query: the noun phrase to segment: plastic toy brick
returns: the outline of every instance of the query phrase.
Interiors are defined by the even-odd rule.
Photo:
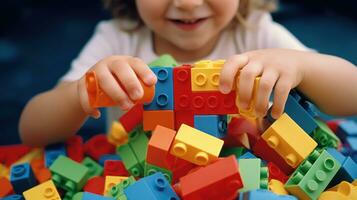
[[[22,164],[24,163],[28,163],[32,161],[34,159],[42,158],[44,156],[43,154],[43,150],[38,148],[35,148],[31,150],[31,151],[24,155],[14,163],[12,165]]]
[[[68,192],[66,192],[66,194],[65,198],[72,198],[72,197],[76,191],[77,193],[85,184],[88,179],[89,172],[88,168],[64,156],[59,156],[50,167],[50,171],[52,172],[52,179],[55,184],[58,188],[61,188]]]
[[[87,182],[83,188],[83,191],[88,192],[95,194],[102,195],[104,190],[105,180],[105,178],[101,176],[97,176],[90,178]]]
[[[110,191],[105,195],[107,196],[115,198],[113,199],[122,200],[127,200],[127,199],[124,193],[124,189],[130,186],[131,185],[132,185],[137,181],[134,179],[135,178],[131,176],[129,177],[118,184],[112,187]]]
[[[10,177],[10,181],[16,194],[20,194],[30,188],[36,185],[37,183],[32,170],[29,163],[23,163],[25,164],[13,165],[11,168]]]
[[[105,134],[100,134],[96,135],[91,138],[85,143],[84,148],[86,155],[88,155],[92,158],[97,161],[103,155],[107,154],[111,154],[115,153],[115,146],[109,143]]]
[[[163,174],[162,175],[159,171],[158,173],[143,178],[131,185],[124,189],[124,193],[128,199],[133,200],[151,199],[153,200],[166,199],[175,200],[179,200],[179,198],[173,190],[170,185],[167,181]]]
[[[161,55],[160,57],[153,61],[148,64],[149,67],[174,67],[178,65],[176,61],[172,56],[168,54],[163,54],[165,55]]]
[[[335,184],[339,183],[340,181],[345,180],[350,182],[357,179],[357,163],[349,157],[346,157],[346,158],[342,164],[340,169],[336,175],[331,183],[332,185]]]
[[[148,111],[144,111],[143,114],[143,127],[145,131],[149,131],[154,130],[157,125],[160,125],[169,128],[174,129],[175,123],[175,115],[173,110],[152,110]]]
[[[285,185],[285,189],[290,193],[303,200],[308,199],[317,199],[321,193],[327,186],[338,171],[341,165],[339,164],[337,160],[332,157],[327,151],[323,150],[314,150],[311,154],[296,170],[289,179]]]
[[[270,181],[269,179],[269,190],[276,194],[281,195],[288,195],[288,193],[284,187],[284,183],[283,183],[280,181],[275,179],[271,179]]]
[[[218,138],[222,138],[226,136],[227,130],[227,115],[194,115],[194,126],[195,128],[211,135]]]
[[[83,160],[84,156],[83,141],[82,137],[78,135],[74,135],[76,136],[73,136],[66,141],[66,150],[68,157],[75,161],[79,162],[79,163]]]
[[[178,182],[180,178],[184,176],[190,172],[198,166],[188,161],[181,159],[177,157],[174,157],[174,159],[170,159],[168,160],[169,166],[168,171],[169,169],[172,173],[172,182],[173,184]]]
[[[105,107],[114,106],[118,104],[118,103],[111,99],[102,89],[99,85],[96,75],[95,71],[91,71],[86,73],[86,87],[88,95],[90,106],[94,108]],[[138,100],[133,103],[142,103],[151,102],[154,96],[155,92],[155,87],[153,86],[149,87],[147,86],[139,79],[141,85],[144,91],[144,95],[143,95],[142,99]],[[118,80],[117,80],[119,84],[120,84]]]
[[[223,144],[223,140],[221,140],[203,132],[189,126],[182,124],[177,133],[174,141],[170,150],[171,154],[198,165],[206,165],[213,161],[217,160],[219,154],[222,148]]]
[[[47,169],[44,165],[44,160],[42,159],[33,159],[30,164],[36,178],[39,183],[42,183],[51,179],[52,175],[48,168]]]
[[[238,164],[234,155],[227,157],[219,159],[218,161],[206,166],[199,169],[180,178],[180,192],[183,199],[188,200],[195,199],[193,200],[214,199],[228,199],[224,197],[236,196],[237,190],[243,187],[241,176],[239,172]]]
[[[270,191],[266,190],[252,190],[254,191],[250,191],[242,193],[239,197],[239,200],[259,200],[263,199],[268,200],[299,200],[295,197],[290,195],[277,195]]]
[[[102,175],[103,171],[103,167],[96,162],[90,158],[89,157],[85,157],[82,162],[81,164],[87,167],[89,170],[87,177],[88,179],[94,177],[94,176],[98,176]]]
[[[114,199],[100,195],[87,192],[83,192],[81,200],[114,200]]]
[[[222,94],[221,92],[217,91],[213,91],[211,92],[193,92],[192,95],[192,101],[191,99],[192,109],[194,113],[194,114],[205,115],[212,115],[217,114],[215,115],[234,114],[238,114],[238,109],[235,104],[236,95],[235,91],[233,91],[227,94]]]
[[[274,149],[291,167],[295,168],[314,150],[317,145],[317,143],[301,128],[285,113],[277,119],[263,134],[262,137],[267,143],[270,147]]]
[[[188,125],[193,127],[194,125],[194,115],[192,110],[180,110],[176,111],[176,109],[174,113],[175,117],[175,130],[178,130],[181,125],[184,124]]]
[[[7,167],[11,167],[9,166],[14,163],[22,157],[31,151],[31,148],[24,145],[2,145],[4,146],[0,146],[0,163],[2,163],[6,165]],[[9,153],[10,152],[12,153]]]
[[[219,82],[220,76],[220,72],[225,61],[223,60],[218,60],[214,61],[208,60],[203,60],[196,62],[191,70],[191,83],[192,91],[218,91]]]
[[[6,178],[5,177],[1,177],[0,180],[0,198],[7,196],[13,193],[13,188],[10,181]]]
[[[339,146],[340,142],[339,138],[335,135],[332,131],[322,120],[316,119],[315,118],[316,125],[317,123],[317,128],[313,131],[312,135],[314,140],[318,143],[318,146],[322,148],[331,147],[336,148]]]
[[[245,149],[246,148],[240,147],[223,147],[223,148],[220,154],[220,157],[226,157],[230,155],[234,155],[237,159],[239,157],[244,153]]]
[[[323,192],[319,197],[318,200],[338,200],[336,199],[341,200],[352,200],[354,199],[350,198],[345,194],[341,192],[333,191],[327,191]],[[350,193],[346,194],[349,195],[349,194]]]
[[[164,168],[161,168],[157,166],[146,163],[145,166],[144,172],[144,176],[149,176],[154,174],[158,172],[161,172],[170,184],[172,181],[172,172]]]
[[[260,81],[260,77],[256,77],[254,83],[254,85],[251,100],[249,103],[248,109],[244,110],[239,110],[239,114],[247,118],[253,118],[253,119],[257,118],[255,111],[255,106],[258,93],[259,85]],[[238,91],[237,94],[236,101],[236,105],[238,108],[239,104],[239,100]]]
[[[341,122],[338,127],[337,132],[338,137],[344,142],[345,142],[346,138],[349,137],[357,137],[357,123],[351,120],[348,120]]]
[[[350,200],[357,199],[357,182],[351,183],[350,183],[346,181],[342,181],[342,182],[335,186],[335,187],[328,189],[328,192],[334,192],[335,194],[335,198],[333,199],[339,199],[345,200],[343,199]],[[323,193],[322,194],[319,198],[320,199],[329,200],[333,200],[332,198],[328,199],[327,197],[330,196]]]
[[[273,179],[276,180],[281,181],[279,182],[285,183],[288,179],[289,178],[286,174],[285,175],[282,171],[277,165],[272,162],[269,162],[267,165],[269,173],[269,181]]]
[[[0,179],[1,177],[5,177],[9,178],[10,174],[9,175],[10,172],[8,168],[4,165],[0,163]]]
[[[126,145],[122,145],[117,148],[117,152],[121,157],[126,169],[127,169],[130,174],[136,177],[142,176],[144,173],[144,165],[136,158],[135,154],[129,145],[130,144],[124,144]]]
[[[1,199],[2,200],[24,200],[23,196],[21,195],[15,194],[13,195],[7,196]]]
[[[268,189],[268,168],[266,167],[262,167],[262,163],[260,159],[258,158],[256,159],[240,159],[238,160],[239,166],[239,171],[242,178],[243,184],[243,188],[240,189],[240,192],[243,192],[251,190],[260,189]]]
[[[104,164],[104,169],[103,176],[129,176],[129,173],[125,167],[123,161],[121,160],[106,160]]]
[[[152,165],[155,165],[162,168],[166,168],[167,169],[169,167],[167,161],[170,157],[174,157],[168,152],[170,151],[170,147],[176,135],[176,131],[159,125],[153,130],[152,135],[148,143],[147,151],[146,162]]]
[[[108,138],[108,142],[116,146],[119,146],[128,142],[128,133],[125,129],[123,125],[119,122],[115,121],[113,121],[109,133],[107,137]]]
[[[23,192],[23,195],[26,200],[60,200],[61,198],[52,180],[49,180],[45,182],[30,189]]]
[[[229,123],[228,124],[227,133],[227,137],[223,140],[225,140],[225,145],[230,146],[242,146],[248,149],[251,149],[259,138],[260,138],[261,133],[257,125],[253,122],[244,118],[242,118],[232,117]]]
[[[151,69],[155,74],[156,75],[158,80],[155,86],[155,95],[153,99],[150,103],[145,103],[144,106],[144,110],[174,110],[173,81],[172,72],[172,68],[156,67],[151,68]]]
[[[106,155],[102,155],[99,160],[98,163],[102,166],[104,166],[105,162],[105,161],[109,160],[118,161],[116,160],[121,160],[120,156],[116,154],[104,154]]]
[[[256,159],[257,157],[253,154],[250,152],[248,151],[243,154],[244,155],[239,156],[238,160],[239,159]]]
[[[288,175],[292,173],[294,170],[294,168],[293,168],[287,164],[283,158],[275,151],[270,147],[268,145],[262,138],[260,139],[259,139],[253,147],[253,151],[256,156],[258,156],[266,161],[275,163],[284,173]]]
[[[357,137],[347,137],[346,140],[346,146],[348,149],[350,156],[352,157],[356,155],[357,155]]]
[[[61,155],[65,156],[67,155],[66,151],[65,144],[59,143],[58,144],[54,144],[52,145],[46,146],[45,151],[45,165],[46,167],[50,167],[53,162]]]
[[[141,104],[137,104],[133,107],[119,118],[119,121],[122,125],[127,133],[131,132],[136,127],[143,122],[143,110],[144,112],[143,105]]]
[[[113,187],[120,183],[128,178],[129,177],[119,176],[106,176],[105,179],[105,183],[103,193],[103,195],[106,195],[112,188]]]
[[[175,67],[173,70],[173,75],[174,95],[174,105],[175,111],[188,110],[192,109],[191,108],[191,79],[191,70],[192,66],[190,65],[183,65],[179,67]]]

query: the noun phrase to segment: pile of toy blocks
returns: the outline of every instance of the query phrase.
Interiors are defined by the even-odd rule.
[[[113,123],[109,133],[97,135],[84,142],[80,136],[75,136],[62,143],[48,146],[43,149],[31,148],[21,145],[0,146],[0,198],[7,200],[21,199],[32,200],[141,200],[145,199],[186,200],[256,200],[260,199],[273,200],[315,199],[324,200],[357,200],[357,123],[349,120],[332,120],[325,122],[318,117],[312,104],[296,91],[291,91],[287,100],[284,114],[276,120],[268,116],[263,119],[257,119],[254,112],[255,90],[249,109],[239,111],[236,105],[240,99],[236,94],[236,87],[230,94],[223,94],[218,91],[219,75],[224,61],[200,61],[192,65],[177,66],[175,61],[166,56],[150,64],[152,71],[159,77],[155,88],[144,86],[144,100],[137,101],[135,106]],[[112,106],[116,104],[100,88],[96,82],[95,74],[87,73],[87,80],[90,102],[93,107]],[[259,83],[258,77],[255,82],[255,89]]]

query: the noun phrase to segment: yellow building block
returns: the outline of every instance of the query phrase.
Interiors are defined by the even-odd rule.
[[[222,148],[224,141],[217,138],[196,129],[184,124],[183,123],[177,132],[174,142],[171,147],[170,152],[171,154],[193,163],[199,165],[206,165],[213,161],[217,160],[220,152]]]
[[[263,133],[262,138],[266,141],[268,145],[276,151],[291,167],[295,168],[316,148],[317,144],[310,136],[285,113],[280,117]]]
[[[4,165],[0,163],[0,178],[3,177],[7,177],[9,180],[9,169]]]
[[[113,187],[124,180],[128,178],[129,177],[121,176],[106,176],[105,179],[105,184],[104,188],[103,195],[106,195],[111,189]]]
[[[239,109],[239,114],[244,117],[249,118],[255,119],[257,118],[255,110],[256,101],[258,93],[259,84],[260,82],[260,77],[256,77],[258,78],[255,78],[253,90],[251,100],[249,103],[249,105],[248,109],[244,110],[243,109]],[[239,106],[239,93],[237,90],[236,105],[238,108]]]
[[[220,77],[220,73],[225,60],[218,60],[214,61],[208,60],[202,60],[195,63],[193,68],[191,70],[191,83],[192,91],[218,91],[219,81]]]
[[[281,195],[288,195],[288,193],[284,187],[284,184],[280,181],[275,179],[271,179],[269,182],[268,186],[270,191],[271,191],[276,194]]]
[[[43,182],[43,183],[23,192],[23,195],[26,200],[61,200],[61,198],[52,180],[48,180],[50,181]]]
[[[39,159],[43,157],[43,150],[39,148],[36,148],[32,150],[28,153],[23,156],[18,160],[14,163],[12,165],[22,164],[27,162],[29,163],[34,159]]]
[[[335,186],[327,190],[333,192],[338,193],[344,197],[346,199],[354,200],[357,199],[357,186],[356,182],[352,183],[346,182],[347,181],[342,181],[342,182]]]
[[[128,134],[121,123],[116,121],[113,121],[112,125],[108,134],[107,133],[107,137],[109,142],[110,143],[114,145],[119,146],[128,142]]]

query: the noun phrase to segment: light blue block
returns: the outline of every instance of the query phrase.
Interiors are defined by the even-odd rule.
[[[65,145],[63,143],[60,143],[56,144],[50,145],[45,148],[44,155],[45,165],[48,169],[52,164],[60,155],[67,156],[66,151]]]
[[[329,185],[331,186],[335,186],[336,185],[342,181],[352,182],[353,180],[357,179],[357,164],[352,158],[348,156],[341,165],[341,167]]]
[[[333,157],[342,165],[346,158],[342,153],[333,148],[327,148],[326,151]]]
[[[3,198],[0,200],[24,200],[24,197],[22,195],[14,194],[15,195],[10,195]]]
[[[337,131],[337,135],[344,143],[346,139],[348,137],[357,137],[357,123],[355,121],[349,120],[345,120],[347,121],[342,121],[339,125]]]
[[[260,190],[254,190],[242,193],[239,196],[239,200],[277,200],[297,200],[297,198],[293,196],[289,195],[278,195],[268,190],[262,190],[258,189]]]
[[[240,156],[238,159],[253,159],[257,158],[255,155],[248,151],[247,152]]]
[[[83,195],[81,200],[114,200],[113,198],[107,197],[100,195],[95,194],[87,192],[83,192]]]
[[[213,136],[218,138],[222,138],[226,136],[227,132],[227,115],[194,115],[194,126],[195,128]]]

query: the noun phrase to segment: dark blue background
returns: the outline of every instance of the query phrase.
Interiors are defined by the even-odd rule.
[[[75,58],[92,34],[94,28],[98,21],[110,18],[109,12],[104,11],[100,0],[78,0],[74,1],[66,0],[56,1],[34,0],[2,0],[0,8],[0,123],[0,144],[19,143],[17,126],[20,114],[26,103],[30,98],[39,93],[52,88],[60,77],[68,70],[71,60]],[[274,18],[285,26],[291,31],[306,45],[323,53],[333,54],[347,59],[357,65],[357,15],[355,11],[357,4],[355,0],[282,0],[280,11],[274,14]],[[104,131],[104,117],[99,120],[89,120],[79,133],[87,137]]]

